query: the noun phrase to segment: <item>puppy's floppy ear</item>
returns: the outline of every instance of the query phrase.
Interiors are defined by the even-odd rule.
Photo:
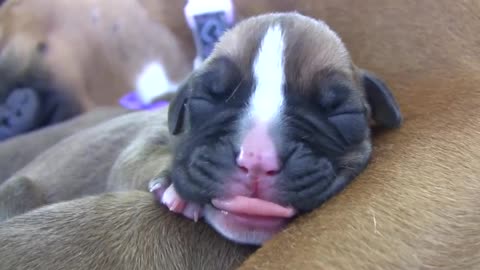
[[[397,128],[402,124],[403,120],[399,107],[391,91],[381,79],[371,72],[364,70],[360,70],[360,76],[367,96],[367,100],[370,105],[372,112],[372,117],[376,125],[386,128]]]
[[[190,86],[189,79],[186,79],[179,87],[176,95],[171,102],[169,106],[168,113],[168,126],[169,130],[172,135],[177,135],[183,130],[185,122],[185,114],[187,102],[190,94]]]

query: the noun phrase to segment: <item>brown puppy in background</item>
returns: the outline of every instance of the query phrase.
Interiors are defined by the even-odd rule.
[[[128,0],[124,1],[106,0],[66,1],[58,0],[9,0],[0,8],[0,141],[20,134],[63,121],[99,105],[117,105],[120,97],[129,91],[138,90],[145,101],[150,101],[156,97],[153,93],[173,91],[192,69],[192,63],[185,54],[185,47],[172,32],[179,26],[168,28],[158,16],[166,2],[153,0],[142,1]]]

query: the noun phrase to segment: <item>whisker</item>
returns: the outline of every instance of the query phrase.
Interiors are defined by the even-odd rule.
[[[230,95],[225,101],[225,103],[229,101],[234,95],[238,90],[240,87],[240,86],[244,81],[244,76],[242,76],[242,78],[235,88],[234,89]]]

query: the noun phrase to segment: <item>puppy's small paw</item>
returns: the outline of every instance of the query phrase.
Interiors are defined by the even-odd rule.
[[[149,192],[154,193],[154,194],[159,193],[163,194],[164,193],[166,189],[170,184],[171,183],[167,182],[166,178],[162,176],[163,177],[158,177],[151,180],[150,181],[148,184],[148,188]]]
[[[174,187],[172,183],[165,191],[161,199],[161,202],[169,208],[171,212],[181,213],[184,211],[187,203],[179,196]]]
[[[194,203],[188,202],[181,198],[174,188],[173,184],[169,184],[163,179],[155,179],[149,182],[149,189],[155,196],[157,200],[166,206],[170,211],[181,214],[190,219],[197,221],[203,216],[203,207],[198,204]]]

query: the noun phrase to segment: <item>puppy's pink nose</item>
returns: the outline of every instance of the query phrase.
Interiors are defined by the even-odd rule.
[[[262,124],[258,124],[247,133],[242,143],[239,154],[237,158],[237,164],[242,171],[252,176],[260,177],[268,175],[271,176],[277,174],[280,169],[280,163],[278,159],[278,155],[273,141],[271,137],[268,133],[267,126]]]

